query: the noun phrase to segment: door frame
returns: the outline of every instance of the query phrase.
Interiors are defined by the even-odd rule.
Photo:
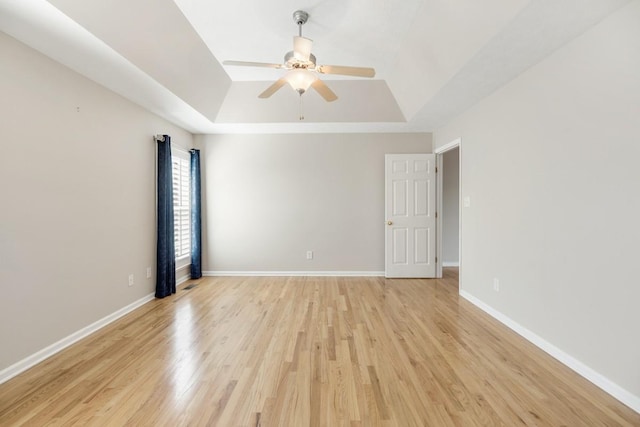
[[[458,147],[459,149],[458,161],[459,163],[459,211],[458,218],[459,236],[458,249],[459,253],[458,257],[459,263],[459,273],[462,268],[462,196],[461,192],[462,184],[462,147],[461,138],[456,138],[448,143],[434,149],[434,154],[436,154],[436,162],[438,170],[436,182],[436,205],[439,212],[442,212],[443,200],[442,194],[443,192],[443,154]],[[436,220],[436,251],[439,262],[436,265],[436,278],[442,278],[442,262],[443,256],[442,245],[443,223],[443,215],[439,214]]]

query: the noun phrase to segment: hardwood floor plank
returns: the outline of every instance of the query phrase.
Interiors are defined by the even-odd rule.
[[[198,287],[179,291],[175,296],[151,302],[0,386],[0,426],[108,425],[175,426],[444,426],[589,425],[640,426],[640,416],[457,295],[457,269],[445,269],[443,280],[336,277],[222,277],[198,279]]]

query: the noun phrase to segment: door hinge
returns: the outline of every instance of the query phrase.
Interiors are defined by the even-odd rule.
[[[435,173],[438,173],[438,168],[436,165],[435,169]]]
[[[435,214],[435,218],[438,218],[438,213],[436,210]]]
[[[436,258],[435,256],[435,262],[437,265],[438,260],[437,256]]]

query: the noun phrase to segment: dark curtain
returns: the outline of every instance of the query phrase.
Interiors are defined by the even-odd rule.
[[[191,279],[197,279],[202,277],[201,260],[201,195],[200,172],[200,151],[193,148],[190,152],[190,196],[191,204],[190,208],[191,220],[191,230],[190,234],[191,248],[191,266],[190,271],[191,275]]]
[[[176,292],[175,263],[175,248],[174,225],[172,166],[170,136],[163,134],[163,140],[157,140],[157,222],[157,251],[156,274],[156,298],[163,298]]]

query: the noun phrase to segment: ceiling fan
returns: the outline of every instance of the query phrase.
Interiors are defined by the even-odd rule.
[[[371,78],[375,76],[374,68],[328,65],[317,65],[316,58],[311,52],[312,40],[302,36],[302,27],[308,20],[309,14],[303,10],[298,10],[293,13],[294,22],[298,25],[298,36],[294,36],[293,45],[293,50],[285,54],[283,64],[227,60],[223,61],[223,65],[262,67],[289,70],[285,75],[270,86],[257,97],[262,98],[268,98],[287,83],[302,96],[311,86],[328,102],[336,101],[337,96],[327,85],[318,78],[317,74],[329,74]]]

